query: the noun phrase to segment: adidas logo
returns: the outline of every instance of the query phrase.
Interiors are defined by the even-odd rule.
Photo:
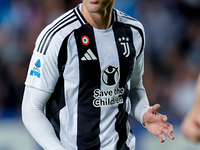
[[[96,60],[97,60],[97,58],[89,48],[87,51],[81,59],[83,61]]]

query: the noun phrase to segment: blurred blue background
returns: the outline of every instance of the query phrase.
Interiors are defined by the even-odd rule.
[[[167,115],[168,121],[174,125],[174,134],[176,138],[173,142],[168,137],[165,143],[161,144],[158,138],[152,135],[135,120],[130,118],[131,127],[136,136],[136,150],[200,150],[200,144],[195,144],[188,141],[184,138],[180,130],[180,124],[192,106],[195,95],[195,89],[197,76],[200,70],[200,0],[116,0],[115,7],[140,21],[144,26],[146,34],[145,65],[144,84],[151,105],[157,103],[161,104],[161,108],[159,112]],[[0,92],[0,150],[42,150],[26,130],[21,121],[21,105],[23,94],[25,80],[30,59],[34,46],[36,38],[44,27],[51,22],[57,17],[78,4],[82,0],[0,0]]]

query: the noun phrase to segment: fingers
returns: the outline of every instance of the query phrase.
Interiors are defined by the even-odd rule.
[[[163,125],[160,125],[156,127],[154,135],[158,136],[160,138],[160,142],[163,143],[166,139],[163,133],[167,131],[163,131],[165,130],[165,126],[164,128]]]
[[[157,121],[166,122],[167,122],[167,116],[165,115],[163,115],[156,112],[160,109],[161,106],[158,104],[156,104],[152,106],[150,110],[149,108],[150,113],[155,114],[156,114],[157,118],[156,116],[157,120]]]
[[[160,138],[160,142],[163,143],[165,140],[166,139],[164,135],[165,133],[170,139],[174,140],[175,137],[174,136],[172,133],[173,133],[173,126],[171,124],[167,123],[167,119],[168,120],[166,115],[163,115],[156,112],[160,109],[161,106],[158,104],[153,105],[155,106],[150,107],[150,108],[147,113],[148,114],[146,119],[144,119],[145,121],[145,125],[148,131],[157,136]],[[149,115],[150,114],[152,115]]]
[[[166,139],[164,135],[162,134],[161,133],[158,137],[160,138],[160,142],[163,143]]]
[[[163,122],[167,122],[167,120],[168,120],[166,115],[162,115],[162,118]]]
[[[151,108],[152,113],[157,115],[157,122],[158,120],[162,122],[167,122],[167,117],[168,116],[157,113],[158,109],[160,109],[161,106],[158,104],[154,104],[156,105],[152,106],[152,110]]]
[[[157,122],[161,122],[166,123],[167,121],[168,120],[166,115],[161,115],[163,114],[156,113],[156,120]]]
[[[170,139],[174,140],[174,135],[172,134],[173,132],[173,128],[171,124],[169,124],[168,127],[163,130],[163,131]]]
[[[168,127],[167,128],[170,134],[170,136],[173,132],[173,126],[171,124],[167,123],[168,125],[167,124]],[[175,136],[171,137],[169,136],[172,140],[174,137]]]
[[[161,106],[158,104],[154,104],[156,105],[152,106],[152,111],[155,112],[159,110]]]
[[[165,136],[162,134],[165,133],[170,139],[174,140],[175,137],[174,136],[172,133],[173,133],[173,126],[171,124],[167,123],[163,123],[163,125],[161,126],[163,126],[161,130],[161,134],[159,134],[160,141],[162,144],[165,140]]]
[[[163,133],[162,133],[157,136],[160,138],[160,141],[161,143],[165,142],[166,138]],[[172,140],[174,140],[174,136],[172,134],[168,134],[168,132],[163,132],[166,133],[168,137]],[[165,130],[167,130],[166,128]]]

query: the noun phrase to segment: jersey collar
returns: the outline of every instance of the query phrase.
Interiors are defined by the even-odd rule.
[[[81,7],[82,3],[78,5],[74,10],[76,14],[78,17],[78,18],[82,25],[87,24],[88,24],[84,17],[83,16],[81,11]],[[117,19],[116,10],[114,9],[113,8],[112,15],[111,26],[115,21],[116,23]]]

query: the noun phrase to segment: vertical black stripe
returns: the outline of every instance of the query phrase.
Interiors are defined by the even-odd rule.
[[[81,61],[81,59],[87,51],[89,48],[98,59],[97,47],[96,49],[96,47],[94,33],[93,28],[89,25],[84,25],[79,29],[74,31],[78,49],[79,62],[80,70],[80,82],[79,86],[78,107],[78,127],[77,140],[78,150],[99,150],[100,148],[100,140],[99,135],[100,131],[99,127],[100,119],[100,108],[97,108],[93,106],[93,93],[95,89],[100,89],[100,75],[101,73],[100,64],[98,60],[93,60]],[[82,42],[82,38],[83,36],[87,36],[90,42],[86,45],[85,46]]]
[[[119,112],[116,116],[117,121],[115,122],[117,122],[115,126],[116,127],[116,131],[117,131],[119,135],[119,139],[117,145],[117,150],[131,150],[127,147],[126,143],[127,137],[127,132],[126,125],[128,117],[128,113],[125,111],[126,107],[126,103],[124,103],[120,105],[119,108]]]
[[[63,71],[64,71],[64,67],[66,63],[67,59],[67,38],[66,38],[63,43],[60,50],[58,57],[58,68],[60,76],[57,83],[54,91],[51,96],[46,105],[46,115],[49,120],[51,123],[55,131],[58,138],[60,139],[60,122],[59,117],[60,111],[66,104],[65,105],[64,87],[64,79],[62,75]]]
[[[138,58],[141,54],[144,49],[145,42],[144,38],[145,40],[144,34],[142,30],[143,29],[139,29],[141,28],[134,26],[130,26],[132,27],[138,31],[142,39],[142,44],[141,49],[137,57],[135,58]]]
[[[46,115],[49,120],[51,123],[55,131],[58,138],[60,139],[60,122],[59,118],[60,110],[65,106],[64,89],[64,80],[61,76],[58,81],[54,91],[51,96],[46,105]]]
[[[127,85],[128,80],[129,80],[133,70],[135,54],[135,48],[133,44],[133,35],[130,26],[117,22],[113,25],[114,36],[115,34],[115,39],[118,51],[119,56],[120,68],[120,82],[119,84],[120,88],[125,88],[125,92],[123,96],[124,102],[123,104],[119,105],[118,110],[119,108],[119,112],[116,116],[116,123],[115,128],[119,135],[119,139],[117,145],[117,150],[129,150],[129,149],[126,144],[127,137],[126,122],[127,124],[128,114],[126,111],[126,100],[128,92]],[[130,54],[127,58],[125,54],[124,56],[125,49],[124,45],[120,44],[122,43],[128,43],[128,45],[130,50]]]

